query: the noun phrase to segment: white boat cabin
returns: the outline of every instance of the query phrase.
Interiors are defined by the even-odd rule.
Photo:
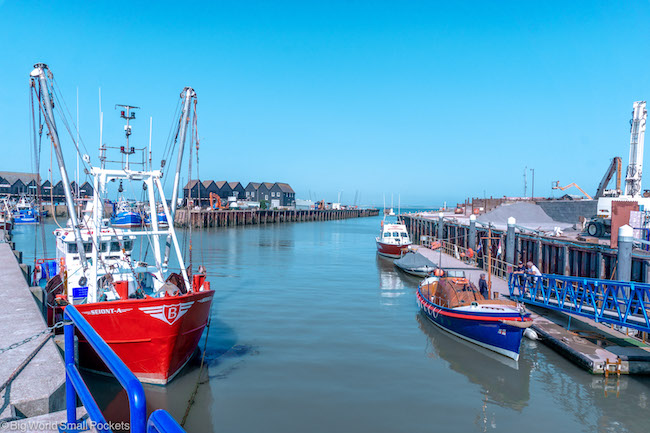
[[[411,241],[405,226],[404,224],[387,224],[382,222],[382,224],[379,241],[385,244],[398,245],[410,245]]]
[[[135,273],[141,270],[143,264],[135,262],[131,259],[134,244],[135,236],[129,235],[123,230],[111,227],[105,219],[98,236],[93,239],[93,229],[85,227],[81,229],[81,233],[85,255],[90,269],[94,269],[93,262],[98,261],[96,278],[82,279],[83,274],[81,260],[74,231],[69,227],[59,228],[54,231],[56,238],[56,254],[57,264],[67,275],[67,297],[76,304],[89,302],[108,301],[131,297],[136,293],[139,287],[148,289],[152,287],[151,275],[147,273]]]

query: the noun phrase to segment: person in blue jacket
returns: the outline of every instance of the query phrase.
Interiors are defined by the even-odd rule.
[[[487,283],[485,274],[483,272],[481,275],[480,273],[479,285],[479,289],[480,293],[484,298],[485,299],[489,299],[489,291]]]

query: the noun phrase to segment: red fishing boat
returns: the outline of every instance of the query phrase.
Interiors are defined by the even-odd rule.
[[[177,373],[187,364],[196,348],[206,325],[214,292],[209,290],[164,298],[152,298],[115,301],[105,305],[89,304],[75,306],[140,380],[147,383],[164,384],[172,380]],[[79,346],[80,357],[88,368],[103,371],[100,360],[96,357],[94,350],[82,340]],[[130,323],[138,326],[123,326]]]
[[[91,166],[88,155],[83,155],[86,171],[93,179],[93,196],[81,218],[77,217],[52,110],[51,92],[47,78],[51,73],[45,64],[37,64],[31,75],[33,92],[47,124],[61,173],[70,220],[67,227],[56,229],[56,258],[37,260],[34,281],[46,286],[49,326],[61,320],[64,305],[73,304],[134,374],[143,382],[165,384],[174,378],[195,352],[204,329],[207,325],[214,292],[206,278],[207,271],[200,265],[197,273],[191,276],[191,265],[186,267],[173,224],[162,227],[154,217],[150,225],[139,230],[112,227],[108,218],[104,218],[104,198],[109,182],[139,184],[137,192],[144,191],[148,199],[145,203],[150,215],[155,215],[160,202],[167,221],[173,222],[178,195],[180,172],[187,128],[197,118],[190,111],[191,101],[197,97],[189,86],[182,91],[183,107],[179,121],[177,165],[170,208],[163,192],[161,170],[149,170],[148,162],[134,160],[136,152],[146,155],[146,150],[130,147],[131,126],[128,121],[135,119],[134,106],[122,105],[121,117],[126,120],[126,145],[119,148],[121,156],[120,168],[106,168],[106,146],[100,149],[100,167]],[[79,348],[80,366],[103,373],[105,366],[80,335]]]

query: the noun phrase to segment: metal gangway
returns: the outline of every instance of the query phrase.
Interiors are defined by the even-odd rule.
[[[66,372],[66,427],[59,430],[68,432],[77,431],[87,431],[88,427],[94,427],[98,431],[112,432],[109,425],[80,374],[75,362],[75,347],[74,336],[76,327],[86,339],[126,391],[128,396],[130,416],[130,432],[135,433],[185,433],[184,429],[175,421],[167,411],[160,409],[154,411],[147,420],[146,413],[146,400],[142,384],[108,345],[72,304],[64,309],[65,364]],[[77,395],[85,407],[91,422],[91,426],[84,420],[76,420]]]
[[[528,304],[542,307],[566,313],[574,314],[589,318],[599,322],[631,328],[644,332],[650,332],[650,284],[646,284],[634,282],[618,281],[546,274],[537,277],[525,274],[511,273],[509,277],[509,289],[511,299]]]

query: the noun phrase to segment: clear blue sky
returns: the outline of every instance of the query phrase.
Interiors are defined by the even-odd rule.
[[[364,203],[381,204],[382,194],[401,193],[402,203],[430,206],[471,196],[523,194],[523,167],[535,167],[536,195],[551,195],[551,181],[574,182],[593,193],[610,159],[619,154],[627,167],[630,113],[633,101],[650,99],[650,4],[647,0],[630,2],[530,1],[500,2],[387,2],[371,1],[221,2],[43,2],[0,0],[0,148],[6,157],[0,170],[30,170],[28,75],[36,61],[48,62],[72,111],[79,87],[81,133],[89,148],[98,144],[98,87],[102,86],[105,142],[119,146],[122,141],[122,124],[112,105],[123,102],[141,106],[133,137],[138,146],[148,142],[148,116],[154,117],[154,150],[163,148],[181,89],[190,84],[198,93],[202,178],[290,182],[300,198],[316,197],[333,201],[341,189],[344,201],[352,201],[358,189]],[[64,140],[70,167],[74,164],[70,140]]]

